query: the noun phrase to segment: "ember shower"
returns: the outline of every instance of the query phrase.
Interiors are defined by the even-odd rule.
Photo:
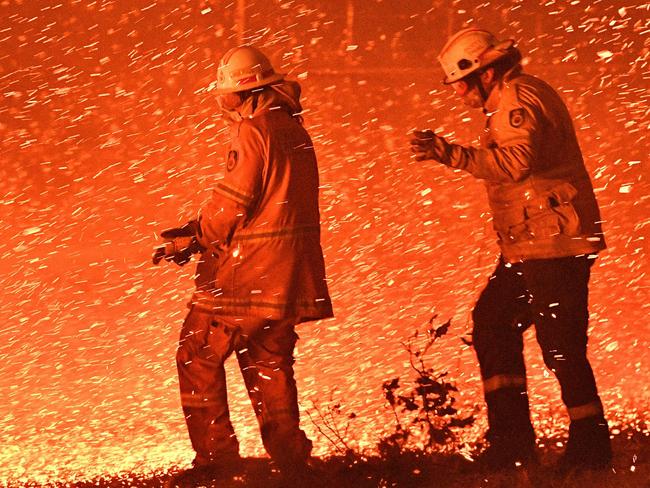
[[[150,471],[188,462],[192,455],[180,409],[174,358],[177,336],[191,291],[193,267],[153,267],[149,262],[156,231],[189,219],[206,196],[224,161],[227,138],[212,95],[204,90],[214,78],[219,55],[240,42],[257,43],[274,56],[274,62],[303,85],[306,126],[314,139],[321,170],[322,237],[336,319],[300,326],[297,371],[302,408],[334,398],[359,415],[349,436],[361,446],[373,446],[390,417],[381,395],[381,381],[406,372],[409,365],[399,343],[435,312],[452,320],[452,329],[435,361],[458,380],[465,408],[471,409],[482,394],[474,353],[459,339],[470,330],[469,311],[498,254],[481,185],[466,175],[412,162],[407,148],[411,129],[429,127],[467,145],[481,129],[482,115],[462,108],[443,86],[435,57],[447,36],[464,25],[481,25],[504,37],[515,37],[526,56],[526,69],[554,84],[568,103],[601,206],[609,249],[598,260],[591,283],[591,359],[613,429],[637,427],[649,411],[648,242],[650,235],[648,164],[650,30],[648,5],[590,1],[557,2],[433,0],[385,1],[323,0],[214,1],[2,0],[0,4],[0,284],[3,292],[0,304],[1,420],[0,480],[54,480],[130,471]],[[527,355],[534,422],[540,435],[552,435],[567,426],[555,380],[545,369],[531,331],[527,334]],[[230,369],[232,414],[245,456],[263,453],[256,424],[235,367]],[[331,448],[303,415],[304,427],[316,441],[318,455]],[[467,440],[476,440],[483,426],[478,424]]]

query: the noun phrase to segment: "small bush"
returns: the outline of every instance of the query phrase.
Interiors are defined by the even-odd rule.
[[[335,402],[331,396],[327,406],[323,407],[312,401],[312,407],[315,413],[314,415],[309,410],[306,412],[312,422],[318,430],[330,443],[334,447],[338,454],[351,461],[356,460],[359,456],[356,450],[352,447],[348,438],[348,433],[351,422],[358,417],[354,412],[347,413],[342,410],[341,401]]]
[[[406,389],[399,383],[401,378],[397,377],[383,383],[384,396],[392,411],[395,421],[395,428],[393,433],[381,439],[378,445],[379,452],[382,457],[391,457],[402,454],[408,447],[414,435],[413,429],[417,429],[425,453],[448,450],[458,447],[456,431],[472,425],[474,421],[473,415],[462,417],[456,407],[455,393],[459,392],[453,382],[447,379],[448,371],[438,371],[426,363],[427,354],[435,343],[447,333],[451,324],[450,320],[435,328],[433,324],[438,315],[433,315],[422,332],[419,328],[402,344],[409,355],[410,366],[415,375],[412,387]]]

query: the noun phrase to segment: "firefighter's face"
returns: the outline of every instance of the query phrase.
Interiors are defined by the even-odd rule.
[[[241,105],[242,101],[240,94],[235,92],[236,93],[231,93],[219,94],[217,97],[217,101],[221,109],[227,111],[232,111],[236,109]]]
[[[451,85],[455,92],[462,100],[464,104],[472,108],[483,108],[483,101],[479,90],[477,84],[481,82],[481,79],[476,79],[473,83],[472,80],[460,80],[453,83]]]

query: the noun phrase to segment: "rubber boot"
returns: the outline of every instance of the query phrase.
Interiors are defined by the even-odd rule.
[[[561,472],[568,472],[578,470],[603,470],[611,468],[612,452],[608,426],[604,417],[590,417],[585,419],[575,420],[570,423],[568,440],[565,452],[558,462],[557,469]]]
[[[197,456],[193,462],[191,468],[176,474],[164,484],[164,488],[195,488],[199,486],[209,487],[230,482],[234,476],[241,474],[243,471],[243,460],[237,455],[229,455],[210,462],[206,462]]]
[[[538,463],[535,448],[535,434],[530,419],[527,393],[512,389],[502,389],[486,394],[486,401],[488,408],[488,414],[489,430],[486,437],[490,445],[476,458],[477,466],[481,469],[489,471],[507,470]]]

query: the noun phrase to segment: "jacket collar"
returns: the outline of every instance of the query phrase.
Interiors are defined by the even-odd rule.
[[[271,85],[248,98],[241,106],[227,114],[231,119],[240,120],[253,118],[270,110],[283,110],[293,116],[303,111],[300,102],[301,87],[296,81],[285,80],[280,83]]]
[[[511,80],[522,74],[522,66],[518,64],[506,72],[499,83],[494,88],[488,97],[484,105],[483,112],[488,115],[496,111],[500,102],[503,89],[506,88]]]

